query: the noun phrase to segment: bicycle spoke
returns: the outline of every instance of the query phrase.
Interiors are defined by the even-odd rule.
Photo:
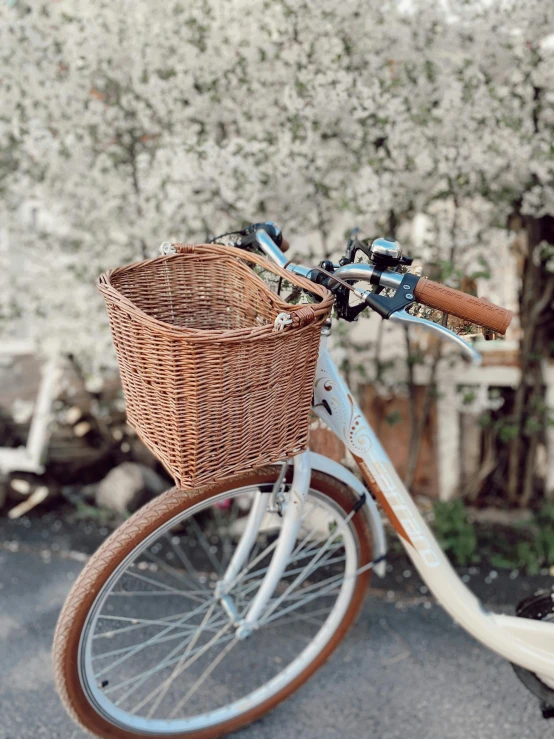
[[[168,658],[173,657],[188,643],[187,639],[183,644],[179,645],[157,666],[147,671],[139,682],[121,698],[115,703],[117,705],[132,694],[153,674],[168,666],[167,662]],[[181,666],[181,672],[186,669],[195,662],[223,636],[231,628],[232,623],[228,622],[213,638],[197,650],[195,655],[190,658],[185,664]],[[138,709],[134,708],[132,712]],[[179,660],[182,658],[179,655]]]
[[[329,579],[327,587],[318,593],[313,594],[303,601],[297,602],[288,607],[270,615],[260,620],[258,625],[262,626],[272,622],[272,620],[280,615],[283,615],[299,608],[324,594],[327,594],[340,583],[342,586],[342,582],[356,577],[374,566],[373,561],[361,567],[353,573],[346,577],[338,575]]]
[[[186,703],[221,662],[234,647],[238,643],[238,639],[235,637],[225,648],[212,662],[209,667],[205,670],[203,674],[193,685],[181,700],[174,708],[169,715],[170,719],[174,717],[179,709],[183,707]]]
[[[168,564],[162,559],[149,550],[145,550],[144,556],[151,560],[155,564],[163,570],[178,580],[191,584],[194,582],[193,579],[182,571]],[[202,590],[206,590],[206,588],[202,588]]]
[[[303,589],[298,593],[291,592],[284,600],[283,602],[293,599],[294,600],[305,597],[307,593],[311,593],[316,588],[321,588],[322,582],[319,583],[315,583]],[[241,618],[245,616],[253,599],[249,599],[244,605],[240,613]],[[330,581],[334,581],[342,577],[342,575],[335,575],[322,583],[329,583]],[[249,587],[249,592],[251,592],[257,588],[258,584],[255,583]],[[269,605],[277,601],[276,597],[272,600],[270,600]],[[263,619],[258,623],[260,624],[264,623]],[[305,602],[309,602],[307,598]]]
[[[207,603],[195,610],[194,610],[173,624],[169,624],[163,631],[139,645],[131,652],[121,658],[98,674],[97,677],[101,676],[114,667],[117,666],[148,646],[156,643],[165,635],[187,621],[195,615],[197,615],[210,606],[212,602],[216,602],[214,597],[212,601]]]
[[[194,637],[194,636],[188,636],[181,642],[167,655],[157,665],[142,672],[132,678],[125,680],[112,688],[113,691],[123,686],[124,683],[129,684],[134,683],[134,687],[118,699],[117,705],[128,697],[133,693],[153,674],[165,668],[170,660],[177,655],[180,655],[181,650],[187,646],[188,644]]]
[[[222,565],[224,572],[227,568],[232,556],[233,549],[231,545],[231,537],[230,533],[233,526],[239,518],[240,509],[236,500],[232,500],[231,514],[228,520],[225,529],[225,537],[222,546],[223,557],[222,561]]]
[[[302,582],[310,573],[313,566],[323,555],[337,535],[340,529],[344,528],[348,524],[355,512],[354,509],[346,518],[342,520],[335,531],[330,536],[319,552],[308,564],[279,598],[271,605],[269,607],[265,616],[269,616],[292,589]]]
[[[278,619],[271,622],[271,628],[278,628],[282,626],[286,626],[297,621],[305,621],[309,623],[312,623],[320,628],[324,625],[325,619],[321,621],[317,620],[315,617],[323,615],[328,616],[332,609],[328,607],[316,610],[317,611],[310,611],[310,615],[295,613],[289,617],[288,616],[284,617],[280,620]]]
[[[150,584],[158,586],[165,592],[189,598],[197,602],[202,602],[206,599],[191,595],[189,592],[181,590],[165,584],[154,578],[147,577],[130,570],[125,573],[125,576],[129,576]],[[134,591],[116,591],[112,594],[117,594],[119,592],[126,592],[133,594]],[[153,594],[159,594],[159,591],[153,591]]]
[[[303,588],[299,591],[295,592],[296,588],[288,588],[286,592],[279,596],[279,600],[282,602],[293,599],[297,599],[310,592],[322,586],[340,578],[344,579],[344,575],[342,573],[333,575],[322,581],[316,582]],[[304,578],[301,582],[297,583],[300,585],[307,580]],[[316,571],[314,569],[308,573],[308,576]]]
[[[135,596],[139,597],[144,596],[154,596],[152,595],[161,596],[165,595],[168,596],[173,596],[177,594],[173,590],[163,590],[159,591],[120,591],[111,593],[109,597],[131,597]],[[198,592],[177,593],[189,597],[196,602],[203,602],[204,598],[192,597],[203,591],[196,591]],[[206,591],[207,593],[211,591]]]
[[[148,717],[151,718],[165,696],[171,685],[177,676],[181,671],[180,669],[194,647],[200,636],[203,632],[206,624],[209,620],[215,606],[212,606],[208,611],[193,638],[189,643],[179,662],[177,664],[172,674],[162,685],[162,689],[159,693],[153,705],[148,714]],[[149,698],[144,701],[143,705],[147,705]],[[136,707],[133,711],[134,713],[137,709]]]
[[[179,537],[172,535],[169,533],[165,535],[165,539],[169,542],[171,547],[191,577],[202,587],[207,590],[207,588],[203,587],[204,584],[198,572],[186,554],[179,545]]]
[[[111,638],[115,635],[157,624],[165,626],[171,621],[181,618],[189,612],[183,612],[157,620],[108,615],[99,614],[98,618],[104,620],[111,620],[131,622],[132,626],[122,628],[99,634],[95,634],[92,639]]]
[[[215,556],[210,545],[195,519],[194,517],[190,519],[189,524],[194,530],[198,537],[198,541],[213,565],[218,575],[222,576],[224,571],[222,565],[222,564]]]
[[[177,633],[171,634],[159,640],[156,644],[161,644],[181,638],[186,635],[194,635],[197,631],[197,627],[195,626],[188,629],[180,631]],[[97,654],[92,657],[93,662],[100,659],[125,653],[133,649],[135,645],[133,645],[102,653]],[[206,626],[204,630],[213,632],[229,621],[226,619]]]
[[[292,601],[300,602],[301,606],[303,601],[307,602],[311,600],[313,595],[320,596],[316,594],[326,594],[328,588],[331,584],[336,585],[344,579],[342,575],[336,575],[336,576],[329,578],[321,583],[315,583],[312,585],[305,588],[298,592],[292,592],[285,598],[280,601],[280,605]]]
[[[177,663],[181,657],[179,653],[164,661],[163,665],[159,665],[152,669],[143,671],[137,675],[126,679],[118,683],[118,684],[105,689],[104,693],[107,694],[132,684],[143,678],[146,672],[149,672],[148,677],[163,669],[171,667]],[[219,644],[223,644],[236,637],[233,633],[220,638],[219,640]],[[191,651],[191,656],[197,654],[203,647],[202,645]]]
[[[292,570],[287,569],[289,565],[301,559],[314,555],[314,550],[310,550],[300,558],[296,557],[293,560],[289,558],[286,565],[283,575],[285,577],[291,576],[300,572],[304,569],[304,566],[299,567]],[[243,578],[243,583],[255,577],[258,577],[266,573],[269,568],[269,565],[259,570],[253,572]],[[340,561],[339,559],[335,560],[326,560],[326,564],[329,564]],[[330,551],[333,552],[343,547],[339,546]]]
[[[259,580],[254,581],[256,582],[251,583],[248,587],[241,591],[240,590],[240,595],[244,597],[245,596],[250,594],[251,592],[259,587]],[[304,571],[304,567],[299,567],[292,570],[285,570],[284,576],[288,576],[289,577]],[[338,558],[330,559],[324,563],[328,565],[338,563],[344,561],[345,557],[336,557]],[[245,610],[241,611],[241,616],[245,615]],[[247,606],[250,606],[251,600],[247,601]],[[264,568],[263,573],[268,569]],[[254,576],[258,573],[253,573]],[[259,572],[262,574],[262,571]]]
[[[253,560],[249,563],[239,572],[235,578],[231,583],[227,589],[227,592],[231,592],[234,587],[243,580],[247,572],[248,572],[260,561],[261,561],[273,551],[277,545],[279,539],[277,539],[270,545]]]

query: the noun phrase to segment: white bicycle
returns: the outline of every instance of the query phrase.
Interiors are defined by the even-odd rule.
[[[513,663],[519,676],[541,702],[546,716],[554,705],[554,609],[551,593],[542,593],[519,606],[517,617],[488,612],[455,573],[339,374],[326,348],[330,325],[323,329],[314,390],[313,409],[348,448],[360,469],[365,485],[342,465],[309,451],[284,464],[272,465],[186,496],[175,487],[154,500],[117,529],[87,564],[68,597],[57,626],[53,649],[57,687],[68,712],[86,729],[99,737],[221,737],[261,717],[302,685],[322,665],[344,637],[362,606],[372,572],[383,576],[387,544],[375,499],[389,518],[420,575],[439,602],[467,632]],[[418,325],[455,344],[471,362],[479,360],[473,348],[445,327],[408,313],[415,300],[501,332],[509,325],[510,312],[401,270],[409,263],[396,242],[379,239],[370,246],[352,239],[340,264],[325,262],[313,269],[286,262],[280,229],[268,222],[238,232],[242,247],[257,248],[282,267],[324,284],[336,294],[337,316],[350,321],[367,306],[392,321]],[[359,302],[351,306],[348,294],[354,290]],[[360,251],[367,258],[363,264],[355,261]],[[361,289],[364,281],[374,289]]]

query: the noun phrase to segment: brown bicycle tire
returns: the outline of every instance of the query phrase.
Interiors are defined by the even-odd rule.
[[[104,584],[126,556],[149,535],[176,515],[212,496],[239,487],[270,482],[276,478],[279,467],[269,466],[234,479],[208,486],[192,494],[175,488],[169,490],[138,511],[111,535],[91,558],[72,588],[63,608],[56,628],[53,650],[54,673],[57,690],[66,709],[72,718],[86,730],[96,736],[106,739],[145,739],[146,734],[125,730],[110,723],[93,708],[87,698],[79,677],[78,667],[80,638],[87,616]],[[247,725],[269,712],[306,682],[325,662],[343,639],[359,612],[366,594],[371,574],[369,569],[358,576],[351,601],[341,623],[325,647],[294,681],[285,686],[282,690],[248,712],[218,725],[197,731],[167,735],[177,739],[216,739]],[[348,514],[358,498],[346,485],[327,475],[314,470],[310,487],[328,496]],[[366,516],[360,511],[351,519],[358,538],[360,567],[372,559],[371,533]]]

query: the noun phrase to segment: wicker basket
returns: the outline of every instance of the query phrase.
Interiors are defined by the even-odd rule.
[[[98,285],[105,298],[126,400],[128,419],[148,448],[161,460],[181,488],[189,489],[296,455],[307,448],[310,409],[321,328],[332,307],[333,297],[326,289],[267,262],[261,257],[230,247],[211,245],[175,245],[177,253],[111,270],[100,277]],[[255,264],[319,296],[322,302],[306,305],[290,305],[272,291],[253,270]],[[281,312],[289,313],[293,323],[278,332],[274,321]]]

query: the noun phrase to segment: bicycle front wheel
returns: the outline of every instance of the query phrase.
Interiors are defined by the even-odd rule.
[[[101,737],[167,736],[210,739],[224,735],[262,716],[304,683],[321,666],[344,637],[362,605],[370,577],[371,537],[366,517],[353,509],[358,497],[338,480],[313,471],[301,527],[284,573],[254,632],[245,638],[237,637],[236,618],[245,615],[271,560],[282,522],[278,512],[266,512],[248,560],[234,579],[225,604],[215,589],[239,542],[250,507],[258,494],[270,492],[281,468],[272,466],[191,495],[173,488],[134,515],[115,532],[89,561],[70,593],[59,620],[53,647],[57,688],[69,712],[86,729]],[[284,481],[285,495],[291,482]]]

